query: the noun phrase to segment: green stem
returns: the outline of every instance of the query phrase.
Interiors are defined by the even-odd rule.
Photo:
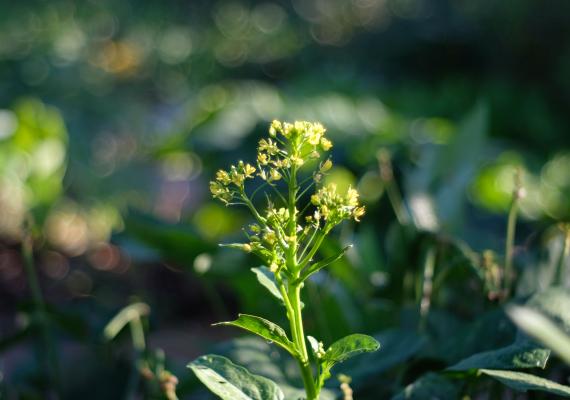
[[[307,397],[307,400],[317,400],[319,395],[315,382],[308,355],[304,332],[300,296],[301,284],[289,285],[288,296],[290,300],[292,316],[290,320],[293,340],[299,352],[300,358],[297,359],[303,380]]]
[[[512,290],[513,272],[513,251],[515,238],[518,209],[518,198],[515,196],[512,201],[508,217],[506,242],[505,247],[505,259],[504,282],[504,287],[507,298]]]
[[[52,336],[51,335],[47,313],[46,306],[39,283],[33,253],[33,240],[30,233],[26,233],[22,242],[22,256],[24,260],[24,265],[35,311],[38,324],[42,340],[41,348],[46,350],[40,352],[40,359],[43,359],[45,365],[46,373],[53,386],[57,393],[61,393],[59,382],[59,370],[55,347]]]
[[[433,288],[433,280],[436,258],[436,251],[435,247],[430,247],[425,257],[424,265],[420,303],[420,331],[424,331],[427,323],[427,318],[431,304],[431,300]]]
[[[565,261],[570,253],[570,229],[566,228],[564,231],[563,242],[563,246],[562,250],[558,264],[556,282],[554,283],[561,285],[564,283],[564,273],[565,273],[564,269]]]
[[[404,205],[403,199],[397,186],[393,179],[386,183],[386,189],[389,200],[395,213],[397,219],[401,225],[406,225],[410,222],[410,218],[406,209]]]

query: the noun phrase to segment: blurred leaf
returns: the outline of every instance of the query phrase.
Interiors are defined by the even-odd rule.
[[[245,368],[234,364],[228,359],[224,357],[215,355],[205,355],[191,362],[188,366],[196,375],[212,392],[219,396],[224,400],[284,400],[284,395],[280,388],[272,381],[263,377],[249,373]]]
[[[271,294],[282,302],[283,302],[283,298],[279,290],[276,285],[275,280],[274,274],[265,266],[261,266],[256,268],[250,268],[255,273],[260,284],[266,288]]]
[[[25,340],[29,337],[32,332],[31,326],[29,325],[24,328],[20,329],[16,332],[10,335],[3,335],[0,339],[0,354],[5,351],[17,345]]]
[[[213,325],[222,325],[233,326],[241,328],[258,335],[280,346],[295,356],[297,353],[295,346],[288,338],[286,332],[281,327],[274,323],[260,317],[244,314],[239,314],[238,319],[233,321],[225,322],[221,322]]]
[[[565,397],[570,397],[570,387],[530,374],[520,372],[483,369],[480,372],[491,377],[512,388],[518,391],[525,392],[532,390],[540,391]]]
[[[427,342],[425,338],[413,331],[396,329],[379,333],[375,337],[382,345],[383,350],[363,355],[353,360],[349,360],[338,367],[339,371],[346,374],[350,374],[356,384],[370,382],[372,376],[377,376],[391,368],[402,365],[415,354],[423,348]]]
[[[566,333],[570,334],[570,289],[562,287],[552,287],[544,291],[536,294],[526,303],[526,307],[539,311],[560,324]]]
[[[430,346],[425,346],[426,352],[425,356],[444,360],[448,365],[452,365],[472,355],[508,346],[516,339],[516,329],[501,309],[496,309],[479,315],[469,323],[462,323],[455,315],[434,310],[428,315],[428,326],[432,342]]]
[[[434,146],[422,153],[421,167],[407,176],[406,185],[406,196],[412,206],[417,199],[428,198],[433,194],[436,206],[435,214],[436,224],[438,219],[447,227],[458,225],[464,219],[461,218],[462,208],[465,201],[465,193],[477,166],[482,160],[482,152],[488,128],[488,114],[487,107],[480,101],[475,106],[462,121],[456,134],[446,146]],[[414,213],[414,220],[421,222],[424,218],[425,207],[410,207]]]
[[[475,369],[508,369],[545,368],[548,359],[550,355],[550,350],[538,346],[529,342],[523,341],[518,341],[509,346],[498,349],[475,354],[448,368],[451,371],[465,371]],[[486,340],[482,337],[481,340]]]
[[[196,256],[200,254],[214,251],[217,248],[213,244],[202,239],[192,228],[188,226],[168,224],[150,215],[131,209],[125,219],[125,225],[126,233],[146,245],[158,251],[165,260],[173,260],[183,265],[188,266]]]
[[[566,362],[570,366],[570,335],[567,334],[549,319],[540,313],[526,307],[511,306],[508,310],[508,314],[518,327],[531,336],[549,348]]]
[[[454,400],[460,397],[461,384],[452,381],[439,374],[431,373],[426,374],[408,386],[397,395],[393,397],[393,400],[422,400],[427,399],[450,400]]]
[[[113,340],[124,327],[129,324],[132,320],[141,318],[150,314],[150,308],[147,304],[143,303],[134,303],[124,308],[105,326],[104,331],[104,336],[106,340]]]

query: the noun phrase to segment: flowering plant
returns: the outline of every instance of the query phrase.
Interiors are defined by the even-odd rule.
[[[305,281],[312,275],[343,256],[348,247],[331,257],[316,261],[315,257],[324,240],[333,228],[345,220],[359,221],[366,211],[359,203],[357,190],[350,188],[344,193],[339,193],[335,184],[323,185],[323,177],[333,165],[329,158],[323,160],[322,153],[332,149],[332,143],[325,135],[325,128],[319,123],[302,122],[288,123],[273,121],[269,129],[269,137],[260,140],[255,166],[241,161],[226,170],[219,170],[210,185],[211,195],[228,205],[240,205],[248,208],[256,221],[245,230],[247,242],[227,245],[257,255],[266,266],[254,269],[260,281],[284,306],[290,326],[290,336],[277,324],[257,316],[240,314],[237,320],[220,324],[239,327],[258,335],[281,347],[297,360],[308,400],[317,399],[334,365],[362,352],[376,351],[379,347],[378,342],[370,336],[359,334],[350,335],[337,341],[325,350],[324,344],[310,336],[305,336],[302,315],[301,292]],[[206,386],[223,399],[283,399],[283,393],[275,383],[250,373],[221,356],[207,355],[194,360],[189,366]],[[266,189],[267,207],[261,212],[254,204],[255,195],[262,189]],[[258,177],[263,184],[250,193],[246,184]],[[314,192],[301,208],[301,203],[310,189]]]

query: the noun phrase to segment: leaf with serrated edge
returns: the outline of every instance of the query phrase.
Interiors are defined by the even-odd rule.
[[[294,344],[289,340],[285,331],[281,327],[274,323],[261,317],[245,314],[239,314],[237,320],[217,323],[213,326],[220,325],[233,326],[238,327],[260,336],[269,341],[273,342],[286,350],[295,357],[297,354]]]
[[[207,355],[198,358],[189,364],[188,366],[195,374],[199,380],[215,394],[224,400],[284,400],[284,395],[280,388],[272,381],[263,377],[249,373],[245,368],[234,364],[228,359],[224,357],[215,355]]]
[[[341,339],[332,344],[327,350],[323,358],[324,361],[332,364],[342,362],[352,357],[362,353],[375,351],[379,349],[380,345],[377,340],[370,336],[361,334],[352,334]]]
[[[255,273],[259,283],[267,289],[271,294],[282,302],[283,302],[283,298],[275,282],[273,274],[266,266],[262,266],[255,268],[251,268],[251,271]]]
[[[480,372],[493,378],[510,387],[515,390],[525,392],[529,390],[533,390],[545,392],[565,397],[570,397],[570,387],[533,375],[525,373],[512,371],[494,370],[481,369]]]

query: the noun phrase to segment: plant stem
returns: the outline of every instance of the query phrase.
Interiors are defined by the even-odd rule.
[[[565,261],[570,253],[570,227],[564,225],[563,230],[563,246],[562,250],[558,264],[556,281],[555,283],[560,285],[564,284],[565,267]]]
[[[513,251],[515,238],[518,209],[518,197],[513,197],[510,210],[508,216],[505,250],[505,260],[504,283],[504,288],[507,298],[512,290],[513,270]]]
[[[43,359],[47,376],[53,386],[52,387],[57,393],[61,393],[59,381],[59,371],[55,348],[51,334],[46,310],[46,306],[39,283],[33,253],[33,240],[30,232],[24,234],[21,247],[22,255],[33,304],[40,332],[42,344],[41,347],[46,351],[40,351],[40,359]]]
[[[513,264],[513,253],[516,229],[516,224],[519,206],[519,202],[525,195],[525,191],[522,182],[522,170],[519,166],[515,171],[514,178],[514,186],[511,205],[508,217],[507,228],[507,234],[505,248],[505,267],[503,279],[504,279],[504,291],[505,295],[503,299],[507,299],[512,291],[512,285],[514,277]]]
[[[436,260],[436,250],[433,246],[429,248],[425,257],[422,284],[422,295],[420,301],[420,331],[424,331],[427,321],[427,317],[431,304],[431,299],[433,287],[433,278]]]
[[[394,179],[390,153],[385,149],[380,149],[377,154],[380,175],[381,179],[384,183],[388,197],[397,219],[401,225],[407,225],[410,221],[410,217],[404,204],[402,196]]]
[[[318,393],[313,376],[313,372],[309,360],[306,344],[303,325],[301,305],[300,294],[302,284],[289,285],[288,295],[290,302],[292,315],[290,321],[293,340],[299,352],[300,358],[297,360],[301,371],[307,397],[307,400],[314,400],[318,399]]]

